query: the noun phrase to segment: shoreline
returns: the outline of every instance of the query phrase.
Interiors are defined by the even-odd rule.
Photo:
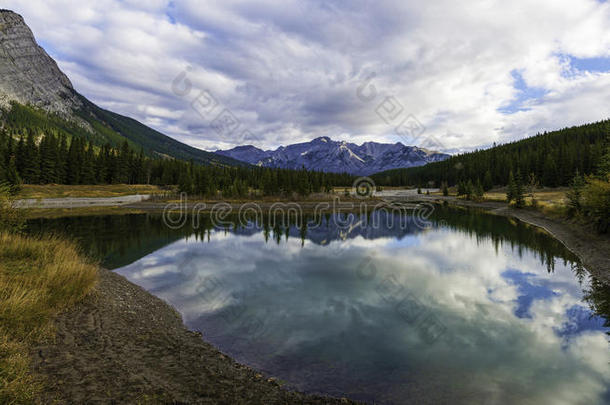
[[[600,235],[585,226],[567,222],[547,216],[541,212],[528,208],[516,209],[503,202],[491,201],[477,202],[457,199],[456,197],[445,197],[434,196],[418,199],[418,201],[440,203],[447,202],[450,206],[474,208],[480,209],[489,214],[511,217],[528,224],[540,228],[557,240],[580,259],[586,270],[594,277],[610,285],[610,235]]]
[[[277,404],[357,404],[355,401],[287,390],[274,378],[270,378],[247,366],[240,364],[205,341],[200,333],[191,331],[184,325],[181,317],[173,307],[120,275],[99,267],[99,282],[94,292],[82,302],[56,319],[56,338],[36,346],[31,352],[33,373],[44,385],[40,403],[82,403],[95,402],[125,404],[141,403],[148,404],[178,403],[183,404],[241,404],[254,403]]]

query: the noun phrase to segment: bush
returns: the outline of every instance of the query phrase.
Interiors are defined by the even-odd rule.
[[[583,188],[582,199],[582,209],[585,215],[593,222],[600,233],[608,233],[610,230],[610,182],[606,180],[594,178],[587,178],[587,185]]]
[[[568,200],[568,215],[572,216],[581,212],[582,208],[582,202],[581,202],[583,190],[585,186],[585,182],[582,176],[579,175],[578,170],[575,176],[572,181],[570,190],[566,193],[566,197]]]

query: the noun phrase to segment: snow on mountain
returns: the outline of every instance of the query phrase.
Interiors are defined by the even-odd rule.
[[[275,150],[262,150],[251,145],[241,146],[228,150],[219,150],[215,153],[259,166],[276,168],[299,169],[303,167],[310,170],[318,170],[328,172],[345,172],[357,175],[368,175],[390,169],[420,166],[428,163],[447,159],[450,155],[412,146],[406,146],[401,143],[389,144],[369,142],[359,145],[342,141],[334,141],[328,137],[320,137],[308,142],[279,147]]]

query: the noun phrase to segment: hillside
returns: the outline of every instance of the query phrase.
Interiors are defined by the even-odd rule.
[[[143,149],[147,156],[173,157],[179,159],[192,160],[197,163],[221,165],[244,165],[242,162],[189,146],[173,139],[133,119],[103,109],[88,100],[74,89],[69,79],[59,68],[54,60],[37,44],[31,31],[21,16],[9,10],[0,10],[0,126],[15,138],[30,132],[37,136],[45,132],[50,132],[56,135],[64,135],[69,139],[76,136],[85,138],[97,145],[109,144],[117,148],[126,140],[134,150]]]
[[[569,185],[577,170],[581,174],[592,174],[596,169],[604,153],[604,147],[610,133],[610,119],[598,122],[541,134],[515,142],[496,146],[492,148],[454,156],[444,161],[433,163],[420,167],[385,171],[372,176],[378,185],[424,185],[432,181],[438,186],[445,180],[451,185],[470,180],[474,183],[481,181],[486,189],[496,185],[507,185],[510,172],[520,173],[524,180],[533,174],[540,185],[552,187]]]

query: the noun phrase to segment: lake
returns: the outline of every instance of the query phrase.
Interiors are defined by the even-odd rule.
[[[161,215],[144,214],[29,220],[29,232],[49,232],[69,235],[100,262],[174,306],[190,329],[202,332],[205,339],[235,359],[276,378],[292,389],[387,404],[432,403],[475,404],[610,404],[610,353],[608,344],[610,288],[591,277],[564,245],[540,230],[515,220],[471,210],[439,207],[424,221],[388,213],[328,215],[281,221],[272,218],[226,219],[220,225],[204,215],[179,227],[168,226]]]

